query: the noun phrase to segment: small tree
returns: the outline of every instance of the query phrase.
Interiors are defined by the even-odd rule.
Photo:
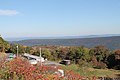
[[[48,49],[44,49],[43,51],[42,49],[42,57],[46,58],[50,60],[52,60],[52,56],[50,51]]]

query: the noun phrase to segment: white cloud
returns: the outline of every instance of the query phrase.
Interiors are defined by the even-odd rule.
[[[18,13],[20,13],[15,10],[1,10],[0,8],[0,15],[5,15],[10,16],[18,14]]]

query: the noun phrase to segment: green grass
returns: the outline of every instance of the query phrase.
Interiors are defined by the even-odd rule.
[[[98,77],[116,77],[116,74],[120,74],[120,70],[106,69],[96,69],[88,67],[80,67],[74,64],[66,66],[62,65],[62,68],[65,70],[72,70],[77,73],[78,73],[82,76],[91,77],[95,76]]]

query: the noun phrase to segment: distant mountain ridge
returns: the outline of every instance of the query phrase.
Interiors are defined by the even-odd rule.
[[[79,46],[83,45],[87,47],[93,47],[99,45],[103,45],[111,49],[119,49],[120,47],[120,36],[114,36],[110,37],[103,37],[89,38],[78,38],[64,39],[33,39],[25,40],[17,41],[9,42],[15,44],[20,44],[29,46],[40,45],[54,45],[69,46]]]
[[[74,36],[57,36],[56,38],[56,36],[42,37],[17,37],[13,38],[15,37],[11,38],[13,37],[9,38],[6,38],[7,41],[18,41],[22,40],[35,39],[66,39],[79,38],[90,38],[103,37],[109,37],[116,36],[120,36],[120,34],[104,34],[100,35],[88,35]]]

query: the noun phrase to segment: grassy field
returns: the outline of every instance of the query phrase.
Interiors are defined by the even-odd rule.
[[[62,66],[64,70],[71,70],[75,71],[75,72],[80,74],[81,76],[92,77],[94,76],[99,77],[119,77],[116,75],[120,74],[120,70],[106,69],[97,69],[85,67],[78,67],[77,65],[71,64],[73,65],[63,66],[65,65]]]

